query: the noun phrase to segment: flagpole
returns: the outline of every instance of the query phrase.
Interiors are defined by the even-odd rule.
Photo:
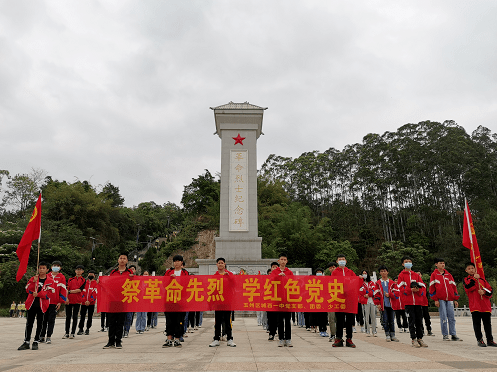
[[[473,233],[469,219],[469,214],[470,212],[468,203],[466,197],[465,199],[465,207],[466,213],[465,213],[467,225],[468,227],[468,231],[470,239],[471,248],[471,252],[473,256],[473,261],[476,269],[477,269],[477,265],[473,244],[473,240],[472,235]],[[479,280],[480,279],[477,280],[479,287],[480,291],[481,289],[481,284]],[[481,296],[480,294],[481,298],[483,298],[482,294]],[[477,272],[478,274],[478,269]]]

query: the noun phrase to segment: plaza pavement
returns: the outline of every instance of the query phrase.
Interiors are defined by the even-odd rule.
[[[107,333],[98,333],[99,317],[89,336],[78,336],[74,339],[62,340],[64,319],[58,317],[51,345],[41,344],[38,351],[28,350],[18,352],[17,348],[23,342],[25,319],[0,318],[0,372],[59,371],[95,372],[106,371],[255,371],[401,371],[497,371],[497,348],[477,348],[470,317],[457,318],[457,331],[463,342],[442,341],[438,318],[432,318],[433,328],[436,337],[425,337],[428,348],[412,349],[408,333],[398,333],[399,343],[386,342],[381,331],[376,339],[356,332],[354,338],[357,348],[332,348],[327,339],[298,327],[292,327],[293,348],[277,347],[277,341],[269,342],[265,331],[257,325],[255,318],[236,318],[234,324],[234,337],[237,347],[229,349],[223,341],[220,347],[211,348],[207,345],[212,341],[214,320],[210,318],[204,319],[203,327],[194,333],[190,333],[182,348],[161,348],[165,338],[162,332],[164,328],[164,318],[159,318],[159,328],[140,335],[131,332],[129,338],[123,340],[123,349],[102,350],[107,340]],[[493,318],[494,331],[497,318]]]

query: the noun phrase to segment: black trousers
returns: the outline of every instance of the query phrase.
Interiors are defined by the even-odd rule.
[[[29,310],[27,310],[27,316],[25,332],[25,341],[30,342],[32,331],[35,319],[36,319],[37,324],[35,332],[34,342],[39,342],[43,322],[44,314],[40,306],[40,299],[35,298],[34,302]]]
[[[120,312],[118,313],[106,313],[108,327],[109,327],[108,335],[109,339],[109,344],[114,344],[118,342],[121,342],[123,333],[124,324],[127,312]]]
[[[275,312],[267,312],[268,324],[269,335],[273,337],[276,333],[278,323],[277,322],[277,313]]]
[[[101,324],[101,328],[104,329],[106,327],[108,327],[108,317],[106,317],[107,313],[105,312],[101,312],[101,319],[100,317]]]
[[[43,323],[40,335],[40,337],[45,337],[45,335],[50,338],[52,336],[55,323],[55,321],[57,313],[56,304],[50,304],[47,310],[44,315]]]
[[[174,338],[179,338],[183,336],[184,330],[184,326],[185,312],[165,312],[166,322],[166,336],[171,336]]]
[[[410,336],[412,340],[417,339],[423,339],[423,323],[422,325],[423,314],[422,305],[405,305],[405,310],[407,314],[409,326]]]
[[[355,319],[355,314],[351,313],[337,312],[335,313],[336,319],[337,328],[336,337],[338,339],[342,339],[343,337],[343,330],[345,327],[346,331],[346,338],[348,339],[352,339],[352,329],[354,325]]]
[[[493,340],[491,322],[491,312],[481,312],[475,311],[471,313],[472,317],[473,327],[475,334],[477,340],[482,340],[483,338],[481,327],[481,323],[483,322],[484,329],[487,341],[488,342]]]
[[[289,312],[277,312],[277,320],[278,332],[278,336],[280,340],[291,340],[291,313]]]
[[[397,326],[399,329],[404,328],[408,328],[408,323],[406,315],[405,310],[395,310],[395,314],[397,323]]]
[[[429,314],[428,306],[422,306],[422,315],[425,322],[427,331],[430,332],[431,332],[432,329],[431,324],[431,318]]]
[[[195,312],[189,312],[188,317],[188,325],[190,328],[194,328],[195,326]]]
[[[94,312],[95,304],[91,305],[83,305],[82,304],[80,313],[79,330],[83,332],[86,314],[88,314],[88,319],[86,325],[86,329],[88,330],[91,328],[92,324],[92,319]]]
[[[150,312],[147,312],[147,325],[146,325],[149,329],[151,325],[152,314],[154,313]]]
[[[65,306],[66,316],[65,329],[65,333],[68,334],[70,333],[73,334],[75,333],[77,326],[78,315],[80,308],[80,304],[70,304]],[[71,326],[71,318],[72,320],[72,329]],[[71,327],[71,332],[69,332],[69,331]]]
[[[356,315],[356,319],[360,326],[363,327],[364,325],[364,319],[363,308],[362,304],[358,303],[358,311]]]
[[[311,323],[310,314],[309,312],[304,312],[304,319],[305,327],[306,329],[311,327]]]
[[[233,339],[232,333],[231,316],[231,312],[229,311],[215,311],[215,331],[214,340],[215,340],[219,341],[221,336],[221,327],[224,323],[224,332],[225,332],[227,336],[227,340],[229,340]]]

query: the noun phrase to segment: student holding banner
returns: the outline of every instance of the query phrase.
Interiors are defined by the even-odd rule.
[[[166,322],[166,334],[167,338],[165,342],[162,347],[182,347],[180,339],[182,336],[184,331],[183,328],[183,324],[185,317],[185,312],[165,312]],[[183,264],[183,257],[180,255],[175,255],[173,258],[173,267],[167,270],[164,276],[169,276],[173,278],[180,276],[188,276],[189,274],[186,269],[182,268]]]
[[[227,346],[232,347],[237,347],[233,340],[232,332],[231,315],[231,311],[215,311],[215,330],[214,341],[208,347],[216,347],[220,345],[221,329],[222,324],[224,324],[224,329],[226,333],[227,337]],[[229,276],[234,275],[227,271],[226,268],[225,258],[220,257],[216,261],[217,269],[218,269],[215,275],[224,275]]]
[[[278,347],[282,347],[285,346],[289,347],[293,347],[291,339],[291,316],[290,312],[277,312],[277,318],[278,330],[279,342]],[[286,267],[288,260],[287,256],[281,253],[278,261],[279,267],[272,271],[271,276],[293,276],[293,272]]]
[[[113,348],[122,349],[122,340],[124,324],[126,313],[124,312],[107,312],[106,315],[109,329],[108,332],[108,343],[102,348],[106,349]],[[126,253],[120,253],[118,260],[118,268],[111,271],[109,275],[111,277],[124,277],[131,278],[134,274],[127,267],[128,257]]]

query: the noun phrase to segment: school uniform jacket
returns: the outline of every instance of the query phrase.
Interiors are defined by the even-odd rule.
[[[30,278],[26,286],[26,291],[28,295],[24,305],[26,310],[29,310],[35,300],[33,294],[38,284],[38,291],[37,298],[39,298],[40,303],[40,307],[43,313],[45,313],[50,303],[49,292],[55,293],[55,288],[53,280],[47,275],[46,279],[41,288],[34,277]]]
[[[485,280],[481,278],[475,280],[474,276],[468,275],[463,281],[466,293],[467,293],[470,311],[473,312],[491,312],[492,308],[491,307],[490,299],[493,293],[492,288],[489,283]],[[477,292],[480,288],[484,290],[484,294],[482,296]]]
[[[331,276],[357,276],[354,272],[354,271],[346,267],[340,268],[342,267],[337,267],[331,274]]]
[[[272,271],[270,275],[273,276],[279,276],[279,274],[283,272],[285,275],[286,276],[292,276],[294,275],[292,271],[289,268],[285,267],[286,268],[282,271],[279,267]]]
[[[421,295],[420,304],[422,306],[428,306],[428,296],[427,298],[428,293],[426,285],[424,286],[426,287],[422,287],[420,290]],[[421,278],[421,282],[424,284],[425,284],[423,280]]]
[[[51,271],[51,272],[47,274],[53,281],[54,283],[55,292],[50,291],[49,294],[50,304],[66,303],[65,302],[67,298],[66,279],[63,274],[59,272],[55,273]]]
[[[457,287],[455,282],[451,274],[445,270],[441,274],[436,268],[430,278],[430,282],[429,289],[430,297],[435,301],[443,300],[446,301],[457,301],[460,297],[457,291]]]
[[[374,296],[376,291],[377,291],[377,287],[373,281],[368,282],[364,281],[360,289],[359,290],[359,303],[363,304],[367,304],[369,298],[365,297],[366,293],[368,296],[374,300]]]
[[[97,292],[98,294],[97,288],[97,284],[96,280],[88,280],[90,279],[86,280],[85,287],[82,292],[82,305],[85,305],[85,301],[89,301],[89,305],[95,305],[96,299],[97,301]]]
[[[426,298],[426,287],[421,278],[417,273],[411,270],[402,270],[398,277],[397,285],[401,295],[401,300],[404,306],[411,305],[422,305],[422,297],[425,296]],[[417,292],[412,292],[410,285],[414,282],[417,282],[421,289]]]
[[[164,275],[165,276],[170,276],[174,274],[175,273],[175,269],[173,268],[169,268]],[[189,273],[186,269],[182,268],[181,271],[180,276],[186,276],[190,275]]]
[[[381,306],[381,309],[383,312],[384,308],[384,301],[385,295],[381,280],[380,278],[376,283],[377,291],[374,297],[375,304]],[[388,280],[388,287],[387,285],[389,297],[387,298],[390,300],[390,304],[393,310],[394,310],[393,299],[394,297],[399,295],[399,293],[396,284],[393,280],[389,279]]]
[[[82,277],[78,277],[77,276],[70,278],[67,282],[67,288],[68,294],[69,304],[81,304],[82,300],[82,292],[85,286],[85,279]],[[80,288],[81,292],[77,293],[69,293],[70,290],[75,290]]]

